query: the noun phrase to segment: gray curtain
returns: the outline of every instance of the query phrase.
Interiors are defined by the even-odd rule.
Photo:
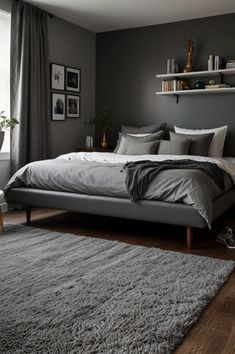
[[[47,158],[47,123],[49,115],[48,110],[49,104],[48,100],[49,94],[49,65],[48,44],[47,13],[35,7],[20,1],[13,0],[12,4],[11,23],[11,116],[18,119],[20,124],[13,129],[11,135],[11,173],[13,173],[18,169],[27,163],[37,160]]]

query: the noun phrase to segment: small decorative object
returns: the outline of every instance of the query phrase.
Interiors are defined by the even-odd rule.
[[[69,67],[66,67],[66,90],[70,91],[79,92],[80,92],[80,84],[81,76],[80,69],[73,68]]]
[[[214,57],[214,70],[219,70],[221,67],[221,57],[217,55]]]
[[[65,119],[65,94],[62,94],[52,93],[51,112],[51,116],[52,120],[57,121],[64,121]]]
[[[19,124],[19,121],[15,118],[7,118],[4,113],[4,111],[1,111],[0,114],[0,150],[1,150],[3,143],[5,134],[5,130],[12,129],[16,126],[15,125]]]
[[[64,90],[65,86],[65,67],[62,65],[52,63],[51,66],[51,89],[58,90]]]
[[[194,89],[205,89],[205,82],[200,80],[197,80],[194,85]]]
[[[167,59],[167,74],[170,74],[171,72],[171,59]]]
[[[85,124],[93,124],[96,126],[101,128],[103,132],[102,135],[102,139],[100,145],[102,149],[107,149],[108,147],[108,142],[106,136],[106,132],[111,128],[112,124],[113,113],[106,108],[108,107],[105,107],[102,112],[101,112],[94,117],[92,117],[87,121],[85,121]]]
[[[209,85],[215,85],[216,84],[215,80],[209,80]]]
[[[192,39],[188,39],[187,44],[186,42],[187,56],[187,61],[184,69],[183,72],[192,72],[192,59],[193,47],[193,43]]]
[[[80,96],[68,95],[66,95],[66,108],[67,106],[66,114],[67,118],[79,118],[80,116]]]
[[[177,72],[176,69],[176,65],[177,65],[174,58],[173,60],[172,58],[171,63],[171,73],[176,73]]]
[[[228,69],[235,69],[235,59],[230,59],[226,61],[226,65],[225,68]]]
[[[214,68],[214,56],[213,55],[209,55],[208,64],[208,71],[212,71]]]
[[[108,147],[108,141],[106,139],[106,134],[104,130],[103,133],[102,139],[100,145],[101,148],[103,149],[107,149]]]
[[[178,65],[175,60],[176,59],[167,59],[167,74],[176,73],[178,72]]]
[[[87,136],[86,139],[86,148],[90,149],[93,148],[93,137],[91,136]]]

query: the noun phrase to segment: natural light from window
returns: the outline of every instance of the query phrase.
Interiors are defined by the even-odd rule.
[[[0,11],[0,111],[4,110],[7,117],[10,117],[10,23],[11,19],[9,14],[3,11]],[[5,134],[4,142],[2,147],[1,152],[10,152],[10,134],[8,130]]]

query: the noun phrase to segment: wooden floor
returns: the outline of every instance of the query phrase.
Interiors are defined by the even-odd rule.
[[[235,227],[235,216],[234,212],[228,213],[218,220],[211,232],[197,230],[195,237],[195,249],[188,251],[186,248],[186,233],[185,228],[137,221],[123,220],[113,218],[93,216],[83,214],[69,213],[65,213],[60,211],[43,209],[35,209],[32,213],[32,226],[46,228],[46,229],[83,235],[106,239],[117,240],[133,244],[140,244],[149,247],[154,247],[205,256],[235,260],[235,250],[230,250],[215,241],[215,236],[226,224]],[[235,272],[234,272],[215,298],[204,311],[200,319],[192,328],[189,332],[184,341],[174,353],[181,354],[235,354]],[[14,211],[4,214],[4,219],[5,223],[25,223],[25,212],[21,210],[19,211]]]

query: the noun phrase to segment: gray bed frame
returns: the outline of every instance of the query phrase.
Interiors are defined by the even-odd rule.
[[[31,207],[38,207],[58,209],[69,211],[100,215],[155,222],[186,226],[187,247],[192,249],[193,241],[193,232],[194,228],[207,228],[207,223],[193,207],[179,203],[174,203],[152,200],[143,200],[133,203],[128,199],[91,195],[52,191],[28,188],[13,188],[8,193],[6,199],[8,203],[19,204],[26,206],[26,212],[27,222],[30,223],[31,217]],[[213,221],[235,204],[235,189],[231,189],[213,201]]]

